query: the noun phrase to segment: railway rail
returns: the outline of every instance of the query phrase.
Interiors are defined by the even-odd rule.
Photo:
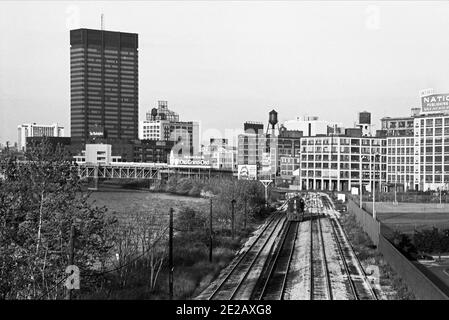
[[[378,297],[368,280],[365,272],[346,234],[338,220],[334,217],[330,219],[332,233],[338,248],[339,253],[342,260],[343,264],[351,290],[352,298],[358,300],[377,300]],[[332,208],[332,204],[326,196],[322,196],[321,199],[327,204],[329,208]]]
[[[290,267],[296,243],[298,237],[299,223],[298,221],[289,221],[288,224],[276,251],[272,256],[272,260],[267,263],[266,277],[261,277],[261,285],[255,292],[252,298],[262,300],[282,300],[284,297],[285,289],[287,285]]]
[[[361,265],[344,231],[337,218],[332,215],[324,214],[323,205],[332,209],[332,205],[327,197],[316,194],[308,194],[306,200],[308,210],[304,211],[301,217],[295,216],[295,220],[288,221],[284,209],[288,208],[288,201],[275,213],[270,218],[245,251],[242,251],[225,271],[223,276],[213,283],[200,295],[197,299],[212,299],[229,300],[238,299],[281,300],[292,296],[291,292],[296,292],[293,296],[298,296],[297,289],[302,290],[301,297],[307,299],[303,294],[307,293],[310,300],[353,299],[359,300],[377,299],[376,293],[371,286]],[[305,258],[309,266],[305,268],[294,266],[296,273],[301,272],[299,286],[297,281],[292,286],[295,271],[290,272],[293,263],[298,263],[292,259],[298,249],[308,255],[300,254]],[[305,251],[298,241],[300,231],[303,240],[306,232],[310,232],[310,240],[306,241],[310,248]],[[326,237],[322,236],[325,229]],[[332,274],[329,269],[329,265],[332,269]]]
[[[286,221],[285,215],[279,211],[272,216],[263,229],[258,235],[247,250],[240,255],[230,267],[230,269],[226,276],[220,281],[214,285],[205,293],[208,300],[216,299],[221,300],[244,299],[249,299],[238,292],[246,286],[243,285],[251,272],[252,272],[257,262],[262,263],[263,257],[261,257],[262,252],[266,252],[271,250],[271,246],[282,230]]]

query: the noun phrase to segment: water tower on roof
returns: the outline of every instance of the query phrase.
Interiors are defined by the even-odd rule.
[[[269,112],[269,117],[267,129],[267,133],[271,133],[269,134],[272,136],[276,136],[276,132],[275,128],[277,127],[277,128],[279,132],[278,118],[278,114],[274,109]],[[270,129],[270,132],[269,131]]]
[[[371,114],[372,113],[365,111],[363,111],[358,113],[358,120],[356,124],[356,127],[360,128],[362,131],[362,136],[371,136],[372,134]]]

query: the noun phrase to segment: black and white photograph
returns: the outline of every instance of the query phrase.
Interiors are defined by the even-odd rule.
[[[168,316],[202,318],[255,316],[261,319],[320,300],[449,300],[449,1],[215,1],[209,0],[187,1],[18,1],[0,1],[0,303],[26,301],[124,301],[137,300],[163,308]]]

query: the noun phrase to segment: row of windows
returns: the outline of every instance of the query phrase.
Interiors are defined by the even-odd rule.
[[[308,146],[304,146],[301,148],[301,152],[306,153],[318,153],[335,152],[335,153],[339,151],[341,153],[354,153],[373,154],[380,153],[384,154],[386,153],[386,149],[385,148],[375,147],[346,147],[340,146],[340,148],[336,147],[326,147]]]
[[[354,145],[358,146],[363,145],[368,146],[372,145],[373,146],[380,146],[380,145],[384,146],[387,142],[385,140],[373,139],[364,139],[344,138],[340,138],[338,139],[334,138],[312,139],[305,138],[302,143],[304,144],[311,145],[336,145],[340,144],[341,145]]]
[[[421,119],[420,123],[423,128],[424,124],[426,127],[432,126],[431,127],[435,126],[436,127],[441,127],[443,124],[444,121],[444,127],[445,126],[449,126],[449,118],[440,118],[434,118],[430,119]]]
[[[373,174],[364,174],[360,175],[360,173],[358,172],[338,171],[340,172],[335,176],[331,176],[330,178],[328,174],[323,174],[322,171],[318,171],[308,170],[309,171],[302,170],[301,172],[301,176],[304,177],[311,177],[329,179],[329,178],[333,179],[337,179],[338,176],[341,180],[342,179],[360,179],[361,176],[362,178],[362,179],[371,180],[376,179],[374,180],[380,179],[385,180],[387,175],[383,172],[380,176],[379,173]]]
[[[449,135],[449,127],[445,127],[443,132],[443,128],[425,128],[427,129],[421,128],[420,131],[420,135],[423,136],[442,136],[444,131],[444,135]]]

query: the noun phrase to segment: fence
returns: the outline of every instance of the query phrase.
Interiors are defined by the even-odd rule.
[[[440,196],[439,192],[429,192],[425,193],[409,192],[398,192],[395,198],[394,192],[376,192],[375,199],[379,202],[394,202],[395,200],[398,202],[424,203],[440,203]],[[449,203],[449,194],[445,190],[441,195],[441,203]],[[364,203],[372,201],[372,194],[364,192],[363,195],[363,199]]]
[[[354,213],[357,221],[368,235],[372,241],[377,247],[378,252],[382,254],[385,260],[406,283],[418,299],[425,300],[449,300],[449,296],[446,294],[438,287],[423,272],[409,260],[391,244],[391,242],[383,235],[382,230],[389,230],[382,223],[374,219],[369,213],[364,210],[360,209],[358,204],[349,198],[348,203],[348,211]]]
[[[364,231],[368,234],[374,245],[378,246],[379,242],[380,226],[380,222],[373,219],[371,215],[364,210],[360,209],[358,205],[354,201],[348,200],[348,211],[354,213],[357,221],[362,227]]]

